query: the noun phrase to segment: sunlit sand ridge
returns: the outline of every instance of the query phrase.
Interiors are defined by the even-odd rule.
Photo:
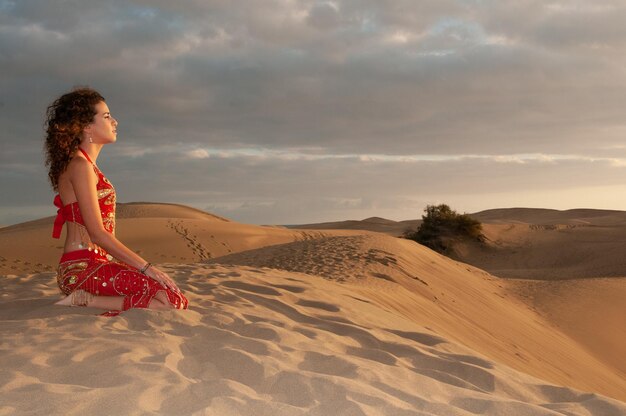
[[[130,206],[118,223],[121,239],[150,259],[160,260],[189,298],[191,309],[183,312],[131,310],[116,318],[96,317],[93,309],[52,306],[59,296],[52,267],[60,253],[50,235],[50,219],[0,230],[3,280],[0,313],[2,345],[0,381],[0,414],[28,413],[103,414],[161,413],[165,414],[380,415],[468,415],[472,414],[515,415],[625,415],[626,385],[622,360],[583,342],[584,335],[571,332],[564,319],[578,296],[584,297],[583,307],[614,316],[625,311],[602,293],[598,294],[590,284],[581,284],[550,302],[550,291],[516,280],[503,280],[473,266],[445,258],[417,244],[375,232],[352,230],[312,231],[240,224],[179,206],[147,204]],[[607,328],[606,316],[589,316],[581,328]],[[624,286],[616,279],[605,285],[618,295]],[[27,247],[39,247],[39,261]]]

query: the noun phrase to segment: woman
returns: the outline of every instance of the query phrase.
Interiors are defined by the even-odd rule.
[[[54,201],[59,210],[54,224],[53,237],[59,238],[64,222],[67,230],[63,254],[58,267],[57,281],[62,292],[67,296],[56,305],[88,306],[107,310],[103,316],[114,316],[125,310],[132,308],[167,309],[187,309],[188,301],[169,276],[125,246],[115,236],[115,189],[95,164],[103,145],[116,142],[118,121],[113,118],[103,97],[95,90],[88,88],[78,88],[60,97],[47,109],[46,164],[49,168],[49,176],[53,189],[59,192]]]

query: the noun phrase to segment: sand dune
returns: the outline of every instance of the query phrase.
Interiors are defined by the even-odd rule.
[[[570,279],[592,277],[617,277],[626,276],[626,262],[622,254],[626,248],[626,212],[620,211],[592,210],[585,209],[563,211],[547,210],[514,209],[487,211],[474,215],[484,221],[483,228],[488,241],[486,247],[475,244],[463,244],[457,247],[454,258],[472,264],[500,277],[525,278],[545,280]]]
[[[176,205],[132,204],[118,222],[120,238],[170,271],[190,300],[190,311],[157,312],[133,309],[115,318],[97,317],[93,309],[53,306],[58,296],[54,273],[36,265],[24,248],[36,246],[55,263],[60,253],[50,237],[51,218],[0,229],[2,270],[0,306],[0,369],[0,414],[91,414],[326,415],[626,415],[626,361],[623,356],[626,279],[586,279],[571,281],[535,281],[498,278],[476,267],[444,257],[413,242],[370,231],[344,230],[315,231],[246,225]]]
[[[415,229],[421,223],[421,219],[419,220],[395,221],[386,219],[379,217],[372,217],[361,220],[351,220],[311,224],[289,225],[285,226],[289,228],[317,230],[347,230],[364,230],[384,233],[395,236],[401,236],[406,229]]]
[[[579,339],[577,343],[571,342],[569,335],[556,329],[556,325],[539,312],[534,302],[524,302],[528,288],[519,282],[512,283],[498,279],[479,269],[451,260],[413,242],[373,233],[359,236],[339,236],[272,246],[217,258],[213,261],[219,263],[273,268],[318,275],[331,280],[354,283],[368,290],[368,297],[419,324],[435,330],[447,338],[463,344],[493,359],[530,374],[555,382],[585,389],[602,387],[604,393],[625,399],[626,381],[620,371],[612,366],[615,362],[626,363],[621,348],[626,341],[624,335],[616,336],[597,356],[588,353],[586,339]],[[616,323],[626,317],[626,306],[621,302],[614,302],[610,313]],[[602,297],[590,296],[587,307],[601,301]],[[619,287],[626,290],[626,280],[618,282]],[[593,321],[597,323],[602,317],[597,316]]]
[[[511,208],[487,210],[469,215],[483,223],[484,233],[488,239],[487,246],[470,243],[459,244],[451,255],[456,259],[476,266],[500,277],[548,280],[594,277],[617,277],[626,276],[626,259],[622,255],[626,250],[626,211],[586,209],[559,210],[527,208]],[[300,229],[331,230],[346,229],[376,231],[399,237],[408,225],[414,229],[419,226],[420,220],[394,221],[383,219],[372,221],[366,220],[357,221],[341,221],[329,223],[299,225]]]
[[[475,244],[467,244],[458,248],[456,258],[486,270],[498,276],[505,277],[546,280],[573,279],[597,277],[626,277],[626,260],[623,255],[626,249],[626,212],[622,211],[579,209],[563,211],[527,209],[510,209],[508,210],[492,210],[472,215],[484,222],[484,232],[488,239],[488,247],[480,247]]]
[[[130,202],[132,203],[118,204],[116,214],[117,219],[132,218],[182,218],[206,220],[229,222],[231,220],[194,208],[178,204],[164,203],[136,202]]]
[[[195,262],[231,253],[263,246],[334,234],[350,234],[350,231],[329,231],[325,232],[289,230],[285,228],[251,225],[238,223],[192,208],[173,204],[133,203],[131,204],[119,204],[117,215],[117,235],[125,244],[145,257],[158,262],[171,262],[182,263]],[[52,239],[51,235],[54,216],[11,226],[0,230],[0,274],[12,274],[51,271],[55,269],[62,251],[62,245],[65,238],[64,231],[59,240]]]
[[[193,307],[187,312],[157,312],[134,309],[115,319],[91,316],[93,309],[52,307],[54,278],[50,273],[4,278],[1,308],[3,345],[0,414],[131,414],[136,413],[234,415],[469,415],[473,414],[514,415],[617,415],[626,412],[626,404],[602,396],[553,385],[497,363],[422,326],[377,303],[359,283],[340,284],[311,275],[265,268],[205,264],[166,265],[188,295]]]
[[[493,209],[471,214],[472,217],[484,223],[512,223],[543,224],[547,225],[556,224],[565,224],[608,225],[626,225],[626,211],[591,209],[578,209],[562,210],[531,208],[507,208],[505,209]]]
[[[500,277],[523,278],[550,280],[601,277],[615,277],[626,276],[626,260],[623,255],[626,249],[626,226],[611,226],[536,225],[531,224],[485,224],[483,228],[489,244],[485,247],[474,244],[464,244],[457,247],[456,259],[470,263]]]
[[[507,282],[517,296],[532,307],[554,326],[616,371],[616,373],[626,377],[626,358],[624,358],[624,347],[626,343],[626,307],[624,303],[626,296],[626,278],[597,278],[593,279],[578,279],[563,281],[519,281],[511,280]]]
[[[502,281],[510,290],[510,294],[531,307],[547,321],[612,368],[622,377],[626,377],[626,360],[623,356],[623,350],[626,343],[626,308],[623,301],[626,290],[626,262],[622,254],[626,251],[626,211],[579,209],[562,211],[543,209],[514,208],[489,210],[471,215],[482,222],[488,241],[487,247],[471,243],[457,246],[455,258],[478,267],[498,276],[510,278],[523,278],[525,281],[509,280]],[[364,229],[371,229],[363,221]]]

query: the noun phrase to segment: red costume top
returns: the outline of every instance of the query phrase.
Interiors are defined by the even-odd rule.
[[[170,304],[177,309],[187,309],[188,301],[182,293],[174,291],[153,279],[142,273],[136,268],[118,261],[113,261],[111,256],[105,253],[101,248],[96,247],[92,252],[91,248],[67,252],[62,255],[58,268],[57,281],[62,292],[67,295],[78,289],[84,290],[95,295],[106,296],[124,296],[121,310],[113,310],[103,313],[104,316],[114,316],[125,310],[132,308],[148,308],[151,302],[159,292],[164,291]],[[114,234],[115,224],[115,206],[116,198],[114,188],[97,167],[91,160],[86,152],[79,148],[87,160],[91,163],[98,178],[96,188],[103,226],[110,233]],[[63,224],[68,221],[85,226],[77,201],[64,206],[58,194],[53,201],[58,208],[52,236],[59,239]]]
[[[89,162],[91,163],[98,178],[98,182],[96,186],[100,211],[104,228],[110,233],[114,233],[115,227],[115,210],[116,198],[114,188],[104,175],[91,160],[88,155],[81,147],[78,148]],[[64,206],[58,193],[54,199],[54,205],[59,208],[57,212],[52,235],[55,238],[60,238],[62,227],[65,222],[74,222],[79,224],[85,226],[79,207],[78,200]]]
[[[86,291],[97,296],[123,296],[122,309],[105,312],[103,315],[114,316],[130,308],[147,308],[158,293],[164,291],[170,304],[177,309],[186,309],[189,303],[184,295],[167,287],[142,273],[138,269],[120,261],[115,261],[98,246],[93,251],[90,247],[85,249],[66,252],[61,257],[57,271],[57,281],[62,292],[67,295],[79,289]],[[102,217],[102,224],[109,233],[113,234],[115,230],[115,190],[111,184],[89,157],[85,151],[79,147],[79,149],[92,165],[98,177],[96,188],[98,192],[98,203]],[[71,221],[84,227],[85,223],[78,207],[78,202],[73,202],[64,206],[59,195],[54,198],[54,204],[59,208],[52,233],[53,238],[60,238],[63,225],[66,221]]]

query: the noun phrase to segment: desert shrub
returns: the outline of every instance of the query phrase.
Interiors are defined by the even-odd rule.
[[[426,215],[422,215],[422,222],[416,230],[408,229],[404,232],[403,237],[417,242],[441,253],[447,254],[451,251],[455,242],[466,240],[471,240],[483,243],[486,239],[482,233],[482,226],[480,222],[472,218],[466,214],[459,214],[444,203],[439,205],[428,205],[424,211]]]

